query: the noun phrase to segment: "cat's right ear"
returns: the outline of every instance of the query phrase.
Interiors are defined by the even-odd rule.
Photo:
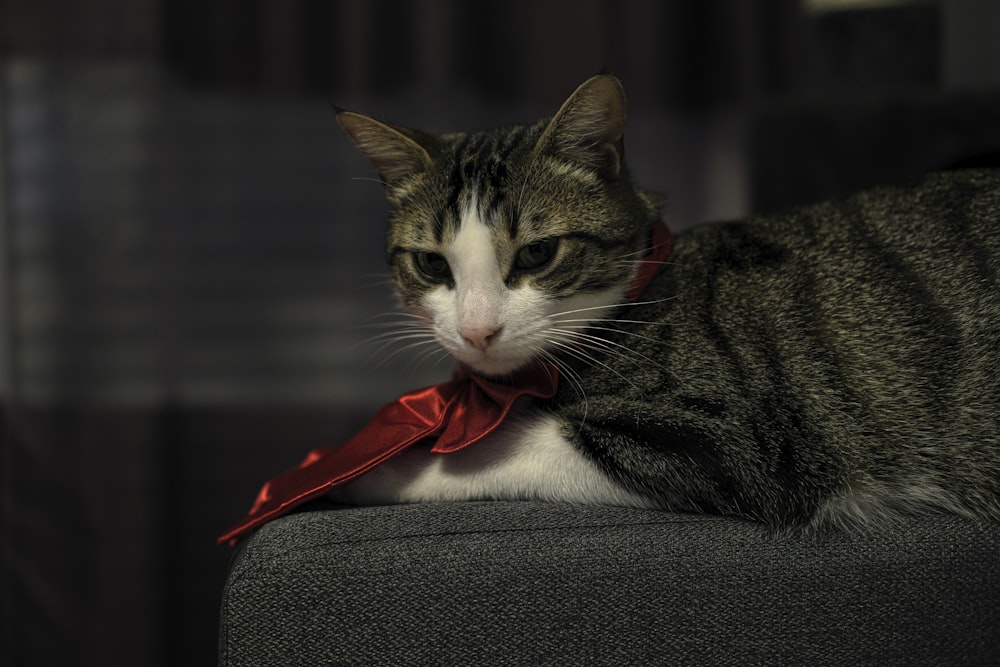
[[[402,189],[407,181],[430,169],[433,161],[427,148],[419,141],[415,132],[390,125],[361,114],[337,109],[336,117],[339,123],[358,148],[365,154],[375,167],[387,191],[388,198],[393,199],[393,192]]]

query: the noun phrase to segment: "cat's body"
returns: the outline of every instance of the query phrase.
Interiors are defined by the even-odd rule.
[[[564,376],[555,399],[530,403],[479,444],[446,456],[415,448],[336,491],[334,498],[357,503],[516,498],[633,505],[742,515],[776,526],[864,523],[899,512],[933,508],[1000,520],[1000,173],[984,171],[932,175],[914,188],[878,189],[844,200],[745,223],[706,225],[680,234],[668,262],[636,302],[624,298],[659,216],[655,199],[633,186],[623,168],[624,101],[616,79],[600,75],[582,85],[550,122],[489,133],[432,137],[384,125],[356,114],[340,114],[341,123],[381,172],[392,207],[388,238],[389,257],[403,302],[433,328],[438,341],[461,362],[485,374],[505,374],[538,360],[556,361]]]

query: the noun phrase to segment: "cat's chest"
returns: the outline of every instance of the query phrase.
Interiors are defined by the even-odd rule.
[[[553,502],[593,503],[651,508],[652,503],[612,482],[607,473],[594,463],[572,440],[572,427],[562,416],[537,411],[523,405],[523,409],[475,445],[447,455],[435,454],[425,448],[413,448],[346,485],[333,490],[329,496],[335,501],[356,504],[376,504],[510,498],[543,498]]]

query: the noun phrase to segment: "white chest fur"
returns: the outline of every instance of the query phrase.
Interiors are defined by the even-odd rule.
[[[619,487],[574,447],[562,433],[562,423],[551,415],[529,414],[512,418],[480,442],[452,454],[433,454],[426,448],[412,448],[350,483],[331,492],[330,497],[335,501],[362,505],[471,500],[527,499],[641,507],[650,507],[648,501]]]

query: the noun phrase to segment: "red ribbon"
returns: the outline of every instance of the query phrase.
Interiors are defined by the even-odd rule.
[[[461,367],[450,381],[410,392],[380,409],[366,426],[340,447],[312,450],[297,468],[273,478],[262,487],[248,515],[219,537],[219,542],[229,542],[232,546],[246,533],[308,501],[324,495],[333,488],[356,478],[406,449],[428,438],[437,438],[431,452],[445,454],[455,452],[477,442],[498,427],[507,416],[517,399],[528,396],[545,399],[555,396],[558,382],[558,369],[552,364],[536,362],[504,382],[487,380]],[[665,224],[656,224],[653,233],[653,249],[641,264],[627,296],[634,301],[654,277],[672,248],[673,239]]]

